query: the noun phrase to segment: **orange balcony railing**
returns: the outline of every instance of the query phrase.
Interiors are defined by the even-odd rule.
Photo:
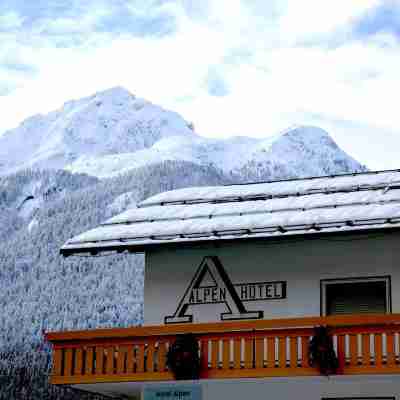
[[[201,378],[231,378],[289,376],[306,376],[319,375],[319,371],[309,365],[308,346],[315,326],[329,326],[340,365],[338,373],[347,375],[356,374],[400,374],[400,315],[390,315],[378,315],[318,317],[231,322],[174,325],[52,333],[47,333],[45,338],[53,344],[53,366],[51,380],[52,384],[77,384],[103,382],[118,382],[165,381],[174,379],[172,373],[166,368],[166,354],[168,347],[175,339],[176,335],[190,332],[196,335],[200,345]]]

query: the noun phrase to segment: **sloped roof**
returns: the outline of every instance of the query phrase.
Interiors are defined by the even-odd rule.
[[[141,251],[150,245],[199,241],[289,236],[295,234],[307,235],[323,232],[345,232],[369,229],[380,229],[400,227],[400,170],[393,170],[301,179],[212,187],[187,188],[161,193],[142,202],[138,206],[110,219],[98,227],[68,240],[61,250],[64,255],[80,252],[92,252],[129,249]]]

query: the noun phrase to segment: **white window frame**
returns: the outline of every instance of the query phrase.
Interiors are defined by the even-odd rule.
[[[386,287],[386,314],[390,314],[392,311],[391,288],[391,278],[388,274],[387,276],[379,276],[346,278],[324,279],[320,280],[320,300],[321,316],[327,316],[327,303],[326,298],[327,286],[331,285],[349,283],[379,282],[384,282]]]

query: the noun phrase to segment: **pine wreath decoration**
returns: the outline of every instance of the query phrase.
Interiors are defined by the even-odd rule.
[[[184,334],[178,336],[175,342],[169,347],[166,358],[167,358],[166,364],[173,373],[176,380],[191,380],[199,378],[200,370],[200,362],[198,340],[191,334]]]
[[[327,327],[320,326],[315,328],[313,337],[310,341],[309,348],[309,362],[311,366],[317,366],[322,374],[325,375],[336,374],[339,367],[339,363],[338,359],[334,350],[333,341],[331,336]]]

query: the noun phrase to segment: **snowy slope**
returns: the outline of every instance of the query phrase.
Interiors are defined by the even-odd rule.
[[[183,161],[205,166],[211,166],[236,180],[260,180],[333,174],[365,170],[360,164],[345,153],[337,146],[327,132],[317,127],[299,126],[263,139],[244,137],[235,137],[225,140],[210,139],[197,135],[188,123],[176,113],[165,110],[142,99],[137,98],[124,89],[117,87],[79,100],[67,102],[61,109],[44,116],[34,116],[23,122],[19,127],[0,136],[0,176],[28,167],[53,168],[64,168],[73,173],[85,173],[101,178],[112,177],[134,169],[167,161]]]
[[[193,131],[186,122],[176,113],[165,110],[142,99],[136,97],[124,89],[116,87],[83,99],[70,101],[64,104],[62,108],[45,116],[39,115],[27,119],[17,128],[4,133],[0,138],[0,174],[10,173],[28,167],[35,166],[43,168],[61,168],[82,156],[94,156],[132,152],[149,147],[162,138],[174,135],[193,135]]]
[[[187,136],[173,136],[162,139],[149,148],[135,152],[97,157],[83,156],[65,168],[71,172],[84,173],[102,178],[114,176],[136,168],[169,160],[179,160],[191,162],[200,165],[211,165],[236,179],[251,180],[257,180],[261,179],[315,176],[366,170],[365,168],[339,148],[326,131],[316,127],[306,126],[300,126],[266,139],[259,139],[243,137],[234,137],[227,140],[217,140],[204,138],[195,135]]]

